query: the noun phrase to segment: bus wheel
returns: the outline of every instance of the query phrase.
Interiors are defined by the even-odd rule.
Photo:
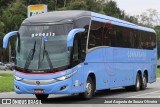
[[[136,83],[133,87],[134,92],[135,91],[139,91],[141,86],[141,78],[139,72],[136,77]]]
[[[145,72],[142,79],[141,88],[143,90],[145,90],[147,86],[147,76]]]
[[[92,81],[91,77],[88,77],[86,85],[86,91],[83,93],[78,94],[84,99],[88,99],[92,98],[92,97],[94,94],[95,90],[95,86],[93,80]]]
[[[39,100],[46,100],[48,98],[49,94],[35,94],[36,98]]]

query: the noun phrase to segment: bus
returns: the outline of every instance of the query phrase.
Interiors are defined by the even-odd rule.
[[[110,89],[118,87],[122,87],[136,91],[147,89],[147,83],[152,83],[156,81],[157,56],[156,35],[155,31],[153,29],[144,27],[122,20],[93,12],[80,10],[69,10],[67,11],[58,11],[50,12],[27,18],[23,21],[19,30],[8,33],[3,40],[3,48],[7,48],[8,41],[10,37],[15,36],[17,37],[16,48],[14,79],[14,89],[17,94],[34,94],[37,99],[47,99],[50,94],[77,94],[86,99],[92,98],[97,90],[101,90]]]

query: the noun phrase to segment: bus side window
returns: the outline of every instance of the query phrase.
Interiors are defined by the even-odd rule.
[[[73,48],[72,62],[72,66],[74,66],[78,64],[79,62],[79,48],[78,50],[79,46],[79,43],[78,45],[79,40],[78,42],[79,34],[76,34],[74,41]]]
[[[80,42],[80,48],[79,46],[80,52],[80,56],[82,61],[84,61],[86,56],[86,50],[87,38],[88,32],[83,32],[85,33],[81,33]]]
[[[79,59],[78,56],[79,52],[78,51],[78,40],[75,40],[74,42],[73,55],[73,61],[77,61]]]
[[[72,62],[73,67],[74,66],[84,61],[85,60],[86,52],[86,45],[87,37],[87,33],[83,32],[85,33],[80,33],[76,34],[74,42],[73,51],[73,55],[72,60],[73,58]]]

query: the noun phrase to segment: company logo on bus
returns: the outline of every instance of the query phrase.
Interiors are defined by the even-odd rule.
[[[40,81],[36,81],[36,84],[39,85],[40,83]]]
[[[145,58],[146,57],[146,53],[144,52],[138,52],[132,51],[128,51],[128,57],[131,58]]]
[[[42,37],[46,36],[49,37],[47,36],[54,37],[55,35],[55,33],[50,32],[48,33],[39,33],[31,34],[32,39],[34,37]]]

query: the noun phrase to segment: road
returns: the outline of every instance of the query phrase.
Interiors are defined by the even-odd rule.
[[[96,92],[96,94],[94,98],[145,98],[143,97],[148,98],[160,98],[160,78],[158,78],[156,82],[152,84],[148,84],[148,86],[146,90],[136,92],[130,91],[128,91],[122,88],[113,89],[109,91],[109,90],[100,91]],[[50,95],[49,98],[46,103],[51,103],[52,101],[56,102],[57,101],[61,101],[62,103],[68,101],[72,103],[76,103],[80,100],[78,96],[76,95]],[[3,98],[35,98],[35,96],[34,95],[26,94],[17,94],[14,92],[11,92],[7,93],[0,93],[0,97]],[[83,101],[82,102],[83,104]]]

